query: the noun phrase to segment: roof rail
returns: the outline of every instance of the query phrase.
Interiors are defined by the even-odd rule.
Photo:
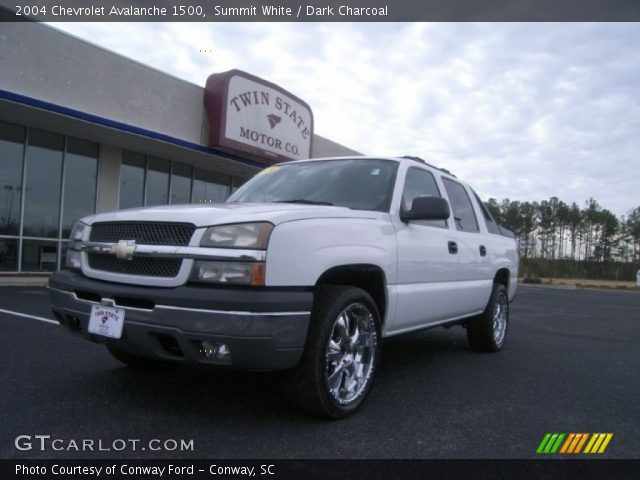
[[[420,157],[414,156],[405,155],[400,157],[401,158],[407,159],[422,163],[428,166],[441,171],[457,179],[456,175],[455,175],[448,170],[447,169],[438,167],[434,165],[430,164]]]

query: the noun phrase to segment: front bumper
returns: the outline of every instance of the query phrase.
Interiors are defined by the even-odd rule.
[[[305,344],[313,300],[312,292],[301,289],[284,289],[226,288],[206,286],[184,286],[173,288],[157,288],[118,284],[90,279],[79,273],[63,271],[52,274],[49,284],[52,311],[59,322],[73,333],[97,343],[112,344],[133,355],[195,365],[200,364],[218,364],[215,360],[207,359],[201,347],[203,341],[225,343],[231,352],[231,368],[256,370],[273,370],[294,368],[298,364]],[[126,310],[122,337],[116,340],[89,333],[87,329],[91,308],[94,303]]]

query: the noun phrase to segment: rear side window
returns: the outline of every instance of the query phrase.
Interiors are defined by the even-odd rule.
[[[490,233],[497,234],[502,234],[502,232],[483,202],[480,199],[476,192],[472,190],[476,200],[482,212],[486,222],[487,229]]]
[[[402,210],[406,211],[411,209],[414,199],[418,197],[428,196],[429,197],[442,197],[433,175],[429,172],[420,168],[412,167],[407,170],[402,199]],[[415,223],[441,227],[447,228],[447,220],[424,221],[416,221]]]
[[[449,198],[457,229],[462,231],[473,232],[478,232],[479,230],[477,219],[470,199],[464,187],[459,183],[443,177],[442,180]]]

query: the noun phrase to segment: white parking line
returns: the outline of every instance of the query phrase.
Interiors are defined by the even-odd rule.
[[[21,317],[28,318],[56,325],[60,325],[57,321],[42,317],[26,314],[19,312],[12,311],[3,309],[0,309],[0,313],[4,313]]]

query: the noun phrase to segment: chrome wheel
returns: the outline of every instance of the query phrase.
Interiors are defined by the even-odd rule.
[[[361,303],[351,303],[337,317],[333,325],[325,351],[326,371],[326,380],[329,392],[332,398],[341,405],[349,404],[363,394],[373,375],[377,343],[377,334],[373,314],[368,307]]]
[[[496,345],[501,345],[504,339],[506,331],[508,319],[508,302],[506,294],[500,293],[496,299],[494,309],[492,322],[493,330],[493,335]]]

